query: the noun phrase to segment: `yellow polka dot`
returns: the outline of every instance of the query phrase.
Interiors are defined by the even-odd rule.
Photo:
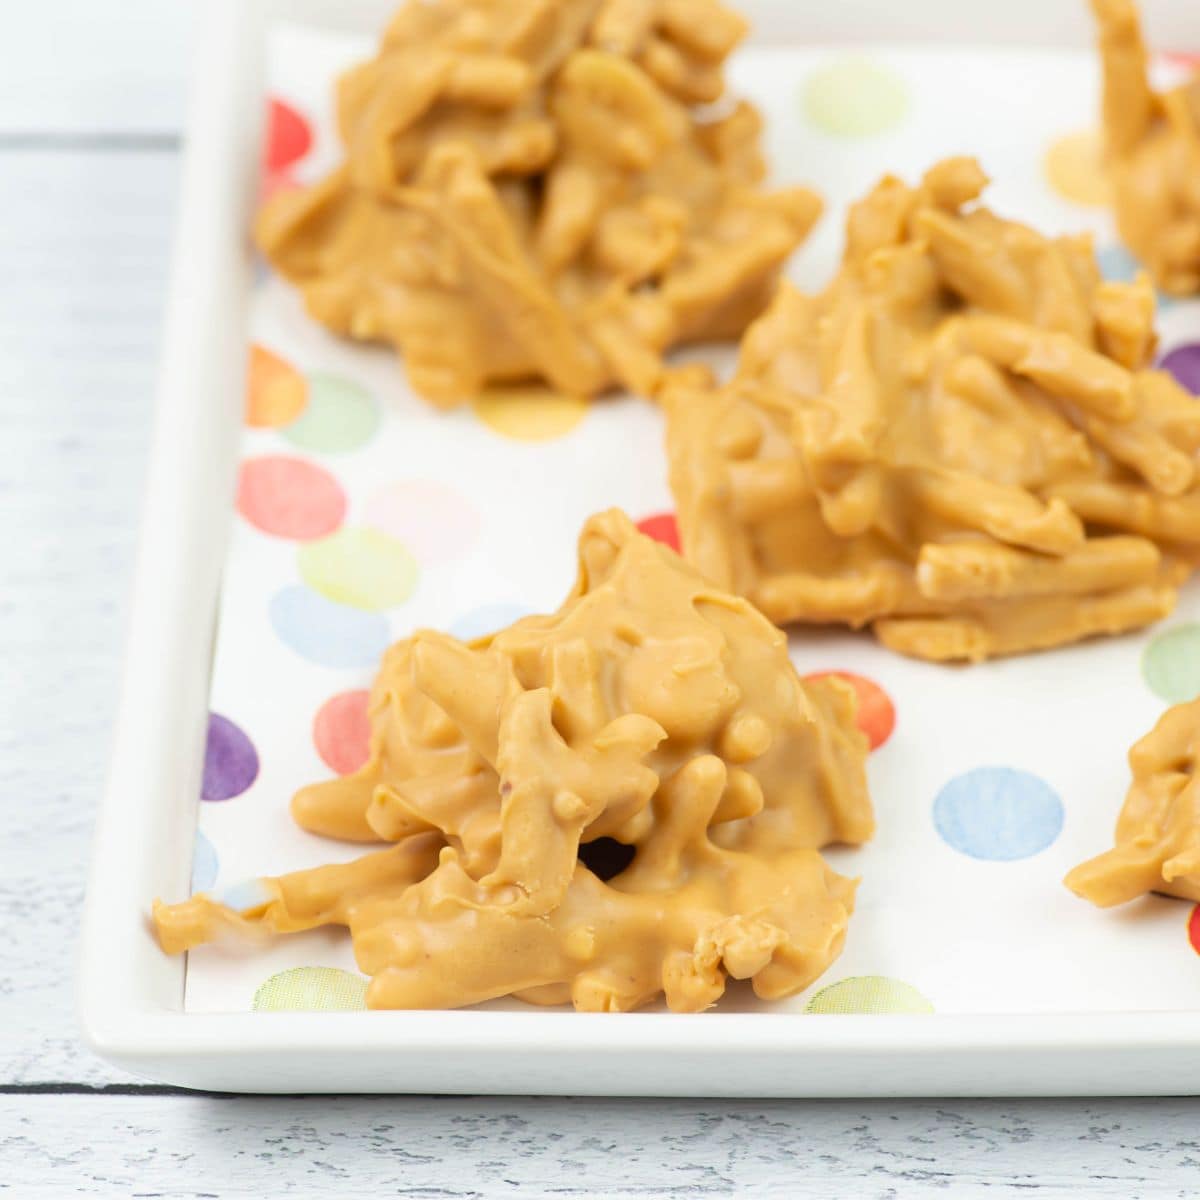
[[[823,988],[811,997],[804,1011],[813,1014],[931,1013],[935,1009],[930,1001],[907,982],[881,976],[848,977]]]
[[[582,421],[588,409],[588,400],[540,388],[491,389],[475,399],[472,408],[481,421],[496,433],[516,441],[537,442],[551,440],[566,435]]]
[[[271,428],[286,425],[295,420],[305,408],[307,401],[307,385],[304,379],[288,362],[264,347],[252,344],[249,358],[245,410],[245,423],[253,427]]]
[[[343,528],[330,536],[303,544],[298,553],[298,563],[301,577],[308,586],[334,602],[369,611],[377,611],[401,605],[408,599],[416,585],[418,573],[417,566],[408,550],[397,540],[373,528]]]
[[[1043,168],[1049,184],[1062,197],[1075,203],[1092,206],[1106,206],[1110,201],[1110,189],[1103,162],[1101,137],[1097,132],[1089,130],[1069,134],[1059,138],[1046,151],[1043,161]]]
[[[903,79],[892,70],[865,58],[852,57],[835,61],[813,72],[806,81],[803,96],[804,109],[810,121],[824,132],[843,137],[859,137],[880,134],[902,122],[909,106],[908,90]]]
[[[353,1011],[366,1009],[367,978],[339,969],[324,967],[298,967],[272,975],[257,989],[253,1001],[254,1011]]]

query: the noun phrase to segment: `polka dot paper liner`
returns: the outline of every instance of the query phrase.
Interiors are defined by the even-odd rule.
[[[296,187],[291,171],[309,152],[315,140],[310,121],[294,104],[280,97],[268,97],[262,153],[262,176],[261,199],[265,200],[277,192]]]
[[[823,132],[837,137],[858,138],[882,134],[900,125],[906,116],[910,105],[909,90],[903,78],[890,68],[869,58],[852,56],[833,61],[817,69],[805,81],[802,98],[804,112],[811,124]]]
[[[1170,705],[1190,701],[1200,694],[1200,623],[1186,623],[1166,630],[1154,636],[1145,649],[1142,660],[1142,672],[1146,684],[1155,695]]]
[[[352,380],[326,372],[314,372],[307,377],[307,406],[281,432],[288,441],[305,450],[327,454],[340,454],[355,450],[369,442],[380,427],[380,411],[378,402],[365,388]]]
[[[335,773],[342,776],[350,775],[366,764],[370,752],[369,692],[365,690],[353,690],[335,695],[325,702],[315,715],[313,723],[313,741],[320,758]]]
[[[294,968],[272,975],[256,989],[252,1004],[253,1010],[259,1012],[282,1011],[360,1011],[366,1009],[367,978],[338,968],[306,966]]]
[[[242,880],[218,892],[216,899],[222,904],[231,909],[239,912],[269,903],[274,896],[259,877]]]
[[[424,566],[456,559],[470,551],[478,540],[482,526],[482,518],[475,506],[450,485],[431,480],[404,480],[390,484],[372,494],[367,500],[363,516],[366,525],[403,544],[416,560]]]
[[[900,980],[882,976],[860,976],[847,978],[823,987],[812,996],[805,1007],[805,1012],[811,1014],[893,1014],[897,1013],[926,1014],[935,1012],[933,1004],[913,986]]]
[[[982,861],[1007,862],[1025,859],[1042,852],[1058,838],[1064,822],[1064,808],[1060,797],[1046,781],[1027,771],[1006,767],[985,766],[970,770],[950,780],[936,796],[933,807],[933,821],[938,834],[948,846],[962,854]]]
[[[295,106],[279,97],[269,97],[267,108],[267,123],[264,148],[264,165],[268,171],[278,171],[292,165],[304,156],[312,146],[313,136],[309,122]]]
[[[231,720],[217,713],[209,713],[201,789],[201,797],[204,801],[217,802],[228,800],[240,795],[251,787],[258,775],[260,765],[257,751],[249,736]]]
[[[364,611],[331,600],[303,584],[292,584],[275,593],[269,604],[269,618],[273,629],[282,642],[302,657],[320,666],[338,669],[374,667],[392,639],[387,618],[381,613]]]
[[[636,523],[638,529],[644,534],[668,546],[679,554],[681,550],[681,543],[676,514],[672,512],[661,512],[644,517]]]
[[[306,376],[292,363],[270,348],[255,343],[250,350],[245,408],[245,422],[251,428],[276,428],[288,442],[306,451],[334,455],[357,450],[372,439],[380,427],[382,416],[379,402],[367,388],[351,378],[327,371],[315,371]]]
[[[1103,151],[1101,135],[1096,129],[1064,134],[1049,145],[1043,159],[1043,170],[1050,187],[1062,198],[1079,205],[1094,207],[1104,207],[1110,203],[1110,189],[1103,163]]]
[[[296,543],[292,579],[279,580],[266,606],[270,625],[283,646],[321,671],[358,673],[352,677],[328,675],[310,700],[312,746],[329,772],[344,776],[360,768],[369,755],[368,691],[347,685],[366,681],[392,639],[408,629],[404,616],[391,615],[411,598],[424,572],[472,554],[485,536],[485,514],[454,486],[429,479],[374,480],[358,491],[353,456],[378,436],[386,414],[380,396],[352,375],[288,357],[291,348],[260,345],[251,347],[244,407],[254,453],[241,465],[237,501],[238,514],[259,534]],[[1020,862],[1052,846],[1063,828],[1063,803],[1049,783],[1026,770],[984,766],[951,778],[932,801],[932,824],[946,846],[977,861]],[[822,62],[800,82],[799,114],[812,130],[845,143],[885,137],[902,127],[912,112],[917,86],[882,60],[846,55]],[[513,452],[570,437],[588,419],[589,402],[542,387],[501,388],[476,398],[469,411],[479,433],[519,444]],[[361,1009],[368,981],[353,972],[304,965],[272,976],[258,987],[253,1006],[258,1011]],[[250,790],[260,771],[259,755],[248,732],[227,716],[210,715],[202,790],[206,802],[232,800]],[[934,1006],[914,985],[887,975],[845,978],[816,989],[805,1009],[811,1013],[930,1013]],[[1096,134],[1087,130],[1057,138],[1041,159],[1044,180],[1057,195],[1076,205],[1095,207],[1109,202]],[[313,125],[298,104],[277,95],[270,99],[263,155],[265,193],[295,188],[316,140]],[[1182,624],[1159,632],[1147,646],[1142,665],[1146,684],[1167,703],[1200,695],[1200,625]],[[857,720],[874,752],[895,736],[895,701],[875,679],[841,669],[808,676],[836,675],[851,684],[859,698]],[[532,611],[517,600],[501,598],[448,616],[450,633],[467,641],[507,626]],[[1200,341],[1165,346],[1160,365],[1200,396]],[[192,889],[210,891],[221,877],[216,846],[199,832],[194,851]],[[1107,279],[1133,279],[1141,266],[1116,242],[1099,247],[1100,268]],[[674,512],[644,512],[638,529],[678,552],[681,544]],[[262,885],[248,880],[224,893],[235,907],[253,902]],[[1200,905],[1186,914],[1187,941],[1200,954]]]
[[[416,587],[419,572],[415,559],[402,543],[374,527],[342,528],[328,537],[304,543],[298,551],[298,566],[301,579],[314,591],[332,602],[372,612],[393,608],[405,602]]]
[[[191,884],[192,894],[211,891],[219,873],[219,862],[216,850],[210,839],[202,831],[197,830],[195,835]]]
[[[251,346],[248,367],[245,419],[248,426],[259,428],[273,428],[288,425],[299,417],[308,403],[308,386],[303,376],[286,360],[266,347],[256,344]]]
[[[240,468],[236,503],[238,511],[250,524],[265,534],[287,540],[307,540],[329,535],[341,525],[347,508],[346,496],[336,478],[322,467],[302,459],[280,455],[265,455],[244,460]]]
[[[1200,340],[1178,346],[1168,351],[1163,357],[1159,365],[1172,374],[1181,385],[1200,398]]]
[[[585,399],[534,387],[521,389],[493,389],[476,398],[472,405],[473,412],[488,429],[510,440],[534,443],[558,439],[570,433],[584,420],[590,403]]]

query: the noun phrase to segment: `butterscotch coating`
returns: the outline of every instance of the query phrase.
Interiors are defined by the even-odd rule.
[[[1075,893],[1103,908],[1121,904],[1152,891],[1200,902],[1200,786],[1197,779],[1197,765],[1200,758],[1200,699],[1168,708],[1151,732],[1134,745],[1128,757],[1133,779],[1116,825],[1114,848],[1074,868],[1063,881]]]
[[[428,630],[390,648],[371,693],[371,760],[357,775],[304,789],[293,800],[293,815],[303,827],[326,836],[396,844],[350,864],[264,880],[271,900],[237,914],[204,897],[154,909],[161,943],[174,953],[209,940],[225,929],[279,933],[333,923],[349,926],[373,1007],[451,1007],[506,995],[597,1010],[626,1010],[664,996],[674,1010],[703,1010],[723,993],[726,977],[751,979],[757,994],[773,998],[799,991],[819,975],[840,950],[855,886],[828,869],[816,850],[829,842],[861,843],[874,830],[864,771],[866,740],[856,727],[854,693],[837,678],[802,683],[789,660],[786,638],[745,601],[713,587],[671,551],[638,533],[626,516],[613,510],[589,520],[580,539],[578,583],[557,614],[528,618],[470,645]],[[606,883],[579,861],[579,845],[604,837],[637,848],[631,864]]]
[[[685,554],[708,578],[748,598],[773,620],[871,625],[878,638],[896,651],[925,659],[975,661],[1127,630],[1159,619],[1173,608],[1177,587],[1200,548],[1200,489],[1196,472],[1200,407],[1167,373],[1150,369],[1155,344],[1153,291],[1145,277],[1130,285],[1102,281],[1087,237],[1046,237],[975,204],[987,181],[974,159],[940,162],[915,189],[889,176],[849,211],[845,260],[824,293],[808,296],[784,284],[771,309],[746,332],[738,374],[727,388],[675,387],[667,391],[669,461]]]
[[[259,244],[278,269],[302,290],[310,314],[342,335],[395,345],[416,391],[440,407],[458,404],[491,383],[538,378],[567,393],[590,396],[616,384],[652,395],[664,379],[663,350],[692,340],[736,337],[769,301],[780,267],[817,218],[821,201],[806,189],[763,192],[759,116],[749,104],[725,101],[722,63],[746,31],[743,20],[714,0],[409,0],[392,21],[376,57],[343,77],[337,97],[345,163],[315,186],[278,195],[264,207],[256,227]],[[720,99],[725,110],[700,109]]]
[[[1090,0],[1098,22],[1103,74],[1103,128],[1116,217],[1122,238],[1163,291],[1183,296],[1200,292],[1200,70],[1187,82],[1163,93],[1153,89],[1149,80],[1148,59],[1134,0]]]

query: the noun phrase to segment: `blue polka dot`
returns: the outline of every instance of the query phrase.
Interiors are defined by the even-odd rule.
[[[494,633],[520,619],[531,614],[532,610],[526,606],[514,603],[493,603],[476,609],[462,615],[452,624],[449,631],[452,636],[464,641],[469,641],[482,636]]]
[[[934,801],[933,820],[938,833],[952,848],[973,858],[990,861],[1014,861],[1035,855],[1053,843],[1061,832],[1064,816],[1063,805],[1057,793],[1042,779],[1025,771],[1002,767],[980,767],[957,776],[944,786]]]
[[[242,881],[224,890],[217,897],[220,903],[237,912],[267,904],[273,897],[273,893],[257,878]]]
[[[191,884],[191,893],[208,892],[217,878],[219,865],[215,848],[209,839],[197,829],[195,838]]]
[[[1112,244],[1099,249],[1095,255],[1103,277],[1107,280],[1122,282],[1132,282],[1141,267],[1124,246],[1117,244]]]
[[[383,614],[337,603],[302,585],[291,585],[276,593],[270,604],[270,620],[277,635],[287,646],[306,659],[321,666],[344,669],[375,665],[391,640],[387,618]]]

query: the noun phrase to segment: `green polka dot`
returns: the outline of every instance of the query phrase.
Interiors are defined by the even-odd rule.
[[[330,536],[301,545],[298,555],[299,570],[304,582],[329,600],[368,611],[377,611],[401,605],[413,592],[418,576],[417,566],[411,554],[399,541],[373,528],[343,528]]]
[[[1189,701],[1200,695],[1200,624],[1190,623],[1173,628],[1155,637],[1146,648],[1142,662],[1143,676],[1150,689],[1167,703],[1179,703]]]
[[[862,976],[843,979],[818,991],[808,1002],[805,1009],[806,1013],[821,1014],[933,1013],[933,1004],[912,986],[899,980],[880,976]]]
[[[860,56],[838,60],[816,70],[805,81],[803,96],[804,110],[809,120],[824,132],[841,137],[862,137],[882,133],[898,125],[904,119],[909,107],[908,90],[903,80],[894,71]]]
[[[340,969],[324,967],[298,967],[275,974],[260,985],[255,994],[252,1007],[254,1011],[359,1011],[365,1009],[368,979]]]
[[[299,417],[282,431],[285,437],[295,445],[311,451],[327,453],[341,453],[356,449],[369,441],[378,428],[380,420],[379,406],[374,397],[357,383],[339,376],[317,372],[308,377],[308,403]]]

